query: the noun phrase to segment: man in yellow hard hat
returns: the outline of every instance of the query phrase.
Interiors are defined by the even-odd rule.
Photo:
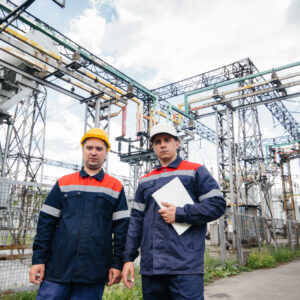
[[[34,241],[32,264],[29,275],[30,282],[41,285],[36,299],[40,300],[61,299],[92,300],[101,299],[105,283],[110,286],[121,281],[122,256],[129,219],[128,209],[123,186],[120,181],[104,172],[102,167],[110,148],[109,138],[104,130],[97,128],[92,128],[85,133],[81,140],[84,165],[82,169],[78,172],[64,176],[58,180],[52,189],[41,209],[38,222],[37,234]]]

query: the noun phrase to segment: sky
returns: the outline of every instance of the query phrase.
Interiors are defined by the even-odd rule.
[[[50,0],[37,0],[31,6],[28,11],[127,75],[150,89],[155,88],[233,63],[238,60],[249,57],[260,71],[266,70],[299,61],[300,45],[300,1],[296,0],[212,0],[208,1],[200,0],[90,0],[81,1],[67,0],[64,10]],[[45,157],[81,164],[81,156],[79,142],[83,132],[84,107],[75,100],[49,91],[48,102]],[[197,141],[191,145],[191,160],[206,164],[211,171],[215,172],[215,147],[206,141]],[[261,125],[261,130],[266,137],[278,136],[286,134],[280,125],[269,116]],[[293,113],[294,118],[299,122],[299,99],[285,103]],[[109,168],[111,173],[128,172],[127,167],[113,160]],[[120,119],[116,118],[112,122],[111,137],[120,135]],[[129,120],[127,126],[129,130],[135,128],[134,120]],[[113,149],[117,150],[117,145],[113,141]],[[260,108],[263,115],[267,110]],[[18,4],[24,1],[13,1]],[[215,122],[210,119],[208,123]]]

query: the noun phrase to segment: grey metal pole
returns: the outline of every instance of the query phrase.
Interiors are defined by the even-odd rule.
[[[99,128],[100,124],[100,100],[101,99],[97,98],[95,100],[95,121],[94,119],[95,128]]]
[[[10,122],[9,121],[8,125],[6,137],[5,147],[3,157],[1,169],[1,175],[3,178],[6,174],[5,170],[6,168],[7,159],[8,155],[8,150],[11,138],[12,132],[12,123]]]
[[[254,222],[256,235],[257,241],[259,248],[259,254],[261,251],[261,241],[258,229],[258,223],[257,218],[258,217],[254,216]]]
[[[110,139],[110,127],[111,123],[110,125],[111,121],[110,123],[111,119],[111,102],[109,102],[108,111],[108,116],[107,123],[108,121],[107,128],[107,134]],[[109,159],[109,158],[107,155],[106,162],[106,173],[108,173]]]
[[[224,220],[224,216],[222,216],[219,220],[219,227],[220,245],[221,255],[223,267],[225,268],[226,262],[226,242],[225,235]]]
[[[233,168],[234,163],[233,159],[234,160],[233,156],[234,154],[232,150],[233,146],[230,132],[232,132],[232,136],[234,134],[233,132],[233,128],[230,128],[230,124],[229,119],[231,117],[229,112],[229,108],[227,106],[226,110],[227,128],[228,136],[227,134],[229,153],[229,167],[230,173],[229,171],[230,196],[233,201],[232,200],[231,210],[233,215],[234,223],[234,228],[237,251],[238,261],[240,266],[244,265],[243,251],[242,251],[240,226],[239,217],[237,213],[237,211],[235,207],[236,203],[236,196],[234,189],[234,184],[233,173],[235,173],[235,170]]]

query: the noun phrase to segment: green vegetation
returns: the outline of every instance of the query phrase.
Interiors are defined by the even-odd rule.
[[[205,255],[205,269],[204,282],[207,284],[215,279],[227,277],[236,275],[244,271],[250,271],[255,269],[264,268],[270,268],[275,266],[280,263],[288,262],[297,257],[300,257],[300,248],[296,248],[293,254],[290,249],[291,248],[283,247],[278,249],[277,253],[273,247],[263,247],[260,253],[257,249],[252,251],[245,266],[237,266],[236,262],[228,260],[224,267],[220,260],[215,259],[209,255],[209,249],[206,250]]]
[[[296,248],[293,254],[290,249],[291,248],[283,247],[278,249],[278,252],[275,252],[274,248],[264,247],[260,252],[256,249],[252,251],[245,266],[239,267],[235,261],[227,261],[224,268],[221,261],[210,256],[209,249],[206,250],[205,257],[205,274],[204,279],[205,285],[215,279],[227,277],[236,275],[244,271],[250,271],[256,269],[273,267],[280,263],[284,263],[292,260],[295,258],[300,257],[300,248]],[[103,296],[103,300],[142,300],[141,276],[138,274],[140,270],[136,270],[135,279],[135,286],[130,290],[125,287],[122,282],[109,288],[106,287]],[[34,300],[36,296],[37,291],[32,291],[26,292],[0,296],[0,299],[5,300]]]
[[[273,251],[273,255],[275,258],[277,262],[287,262],[291,260],[295,257],[300,257],[300,249],[295,249],[294,255],[289,248],[279,248],[277,253],[274,249]]]
[[[106,300],[133,300],[131,299],[138,300],[143,300],[142,293],[141,276],[140,276],[138,267],[137,269],[136,267],[135,274],[135,284],[133,288],[128,290],[122,282],[120,284],[111,286],[112,287],[105,287],[105,288],[102,300]]]
[[[35,300],[37,292],[37,290],[33,290],[35,291],[29,291],[16,293],[14,294],[0,295],[0,299],[3,300]]]
[[[206,265],[205,267],[204,282],[206,284],[213,281],[215,279],[219,278],[223,278],[239,274],[241,272],[240,268],[236,265],[234,261],[232,261],[226,262],[225,267],[223,267],[222,262],[218,260],[214,260],[213,264],[211,265]]]
[[[269,248],[265,247],[264,249],[263,247],[260,253],[256,250],[251,253],[249,257],[247,266],[251,269],[266,268],[268,268],[276,266],[277,264],[287,262],[295,258],[300,257],[300,248],[296,248],[293,254],[289,248],[284,247],[278,248],[278,249],[277,253],[274,248]]]
[[[248,267],[251,269],[268,268],[273,267],[276,265],[276,261],[274,257],[271,255],[267,253],[251,253],[248,260]]]

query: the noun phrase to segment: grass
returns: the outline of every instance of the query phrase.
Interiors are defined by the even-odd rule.
[[[132,289],[128,289],[124,286],[122,282],[120,284],[114,285],[110,287],[105,287],[104,293],[103,294],[103,300],[133,300],[131,299],[138,300],[143,300],[142,293],[141,276],[140,276],[138,267],[137,269],[136,267],[135,274],[135,284],[133,288]]]
[[[215,259],[209,255],[209,248],[205,253],[205,271],[204,280],[205,284],[213,281],[213,280],[236,275],[244,271],[250,271],[255,269],[266,268],[271,268],[276,266],[276,265],[290,261],[300,256],[300,248],[296,248],[293,254],[290,249],[291,248],[285,247],[278,248],[277,253],[274,248],[267,247],[263,247],[261,251],[255,250],[252,251],[245,266],[237,266],[236,261],[227,260],[224,267],[220,260]]]
[[[35,290],[33,291],[19,292],[14,294],[0,295],[0,299],[3,300],[34,300],[36,298],[37,290]]]
[[[216,279],[223,278],[236,275],[244,271],[250,271],[256,269],[273,267],[279,264],[288,262],[296,258],[300,257],[300,248],[296,248],[293,254],[289,248],[285,247],[280,247],[276,253],[274,248],[263,247],[261,251],[255,250],[252,251],[245,266],[237,266],[236,261],[227,261],[224,268],[221,261],[210,256],[209,249],[206,250],[205,255],[205,270],[204,281],[206,285]],[[105,287],[103,296],[103,300],[142,300],[141,276],[138,274],[140,270],[136,270],[135,279],[135,286],[130,290],[125,287],[122,282],[109,288]],[[34,300],[36,296],[37,291],[28,291],[30,292],[25,292],[0,296],[0,300]]]

